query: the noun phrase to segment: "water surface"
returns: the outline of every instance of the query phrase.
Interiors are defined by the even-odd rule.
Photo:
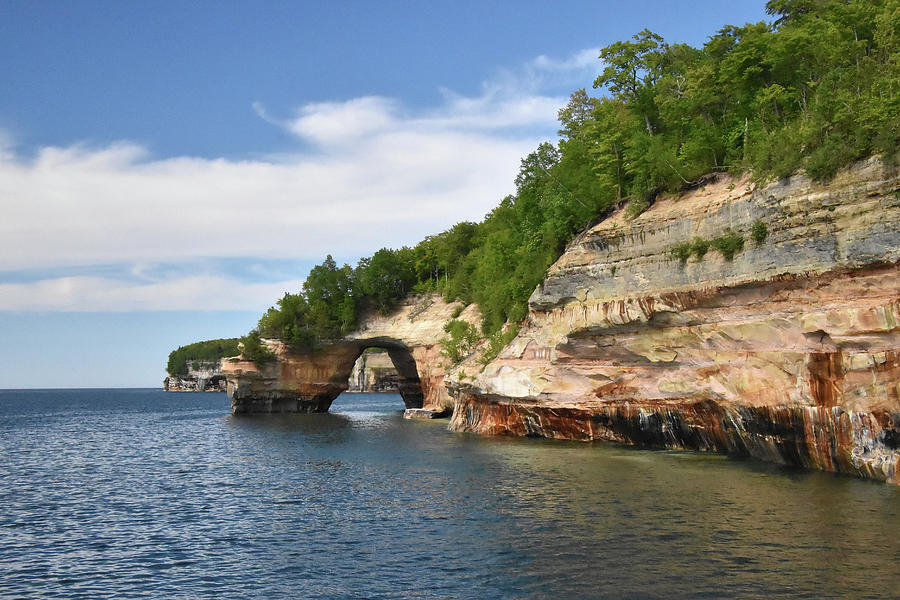
[[[693,453],[652,452],[599,444],[475,436],[446,432],[444,422],[403,421],[399,395],[347,393],[335,402],[332,414],[234,418],[228,415],[229,402],[222,394],[167,394],[157,390],[41,390],[0,392],[0,597],[307,598],[900,598],[900,487]]]

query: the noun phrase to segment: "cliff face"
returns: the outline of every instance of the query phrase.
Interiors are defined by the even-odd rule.
[[[238,359],[224,359],[223,370],[228,380],[227,391],[232,400],[232,414],[287,412],[326,412],[337,395],[348,389],[348,381],[355,363],[365,349],[375,347],[385,349],[397,373],[398,390],[408,408],[423,408],[437,413],[450,412],[454,403],[445,385],[445,373],[439,340],[445,335],[443,327],[461,307],[458,303],[445,303],[436,295],[409,299],[388,316],[373,314],[362,319],[359,328],[342,340],[324,345],[321,349],[310,353],[296,353],[277,341],[267,341],[268,346],[276,355],[276,361],[259,368],[250,361]],[[476,309],[470,306],[457,317],[474,323],[478,318]]]
[[[398,373],[399,389],[407,407],[452,413],[450,428],[458,431],[609,441],[652,447],[714,451],[898,482],[900,475],[900,179],[896,168],[873,159],[846,171],[826,185],[799,176],[757,189],[747,180],[722,177],[675,198],[662,199],[632,222],[619,213],[588,230],[568,248],[530,299],[530,316],[518,335],[484,370],[473,355],[446,373],[439,342],[445,325],[460,307],[430,296],[410,299],[389,316],[369,315],[355,333],[312,354],[296,354],[272,340],[277,360],[259,369],[249,361],[228,358],[222,364],[234,413],[325,411],[346,386],[355,361],[367,347],[384,347]],[[477,309],[469,306],[458,318],[477,323]]]
[[[365,352],[357,359],[350,374],[348,392],[399,392],[399,375],[394,367],[389,355],[386,351]]]
[[[472,380],[456,374],[479,372],[465,364],[448,378],[457,398],[450,428],[460,431],[614,441],[655,447],[698,449],[732,453],[897,482],[900,472],[900,184],[896,169],[870,159],[821,186],[800,176],[755,190],[745,179],[720,178],[680,197],[661,200],[631,223],[618,213],[583,234],[556,263],[531,298],[528,323],[499,356]],[[677,245],[729,236],[729,230],[746,240],[744,248],[729,261],[712,248],[682,261],[672,255]],[[768,234],[757,244],[749,234],[763,223]]]
[[[168,375],[163,382],[164,390],[168,392],[224,392],[226,388],[226,379],[222,369],[222,360],[195,360],[187,362],[187,375]]]

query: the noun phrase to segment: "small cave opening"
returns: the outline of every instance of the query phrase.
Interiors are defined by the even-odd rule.
[[[213,376],[207,380],[204,387],[204,391],[212,391],[225,392],[227,383],[225,375],[218,374]]]

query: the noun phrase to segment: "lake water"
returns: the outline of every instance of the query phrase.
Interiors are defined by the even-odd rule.
[[[489,438],[446,432],[446,422],[406,421],[397,394],[345,394],[333,404],[333,414],[232,418],[224,394],[167,394],[157,390],[0,391],[0,598],[58,598],[149,597],[160,598],[449,598],[900,598],[900,487],[693,453],[651,452],[607,445],[527,439]]]

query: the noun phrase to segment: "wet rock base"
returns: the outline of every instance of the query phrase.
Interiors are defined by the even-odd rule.
[[[450,416],[450,412],[445,410],[440,411],[417,408],[409,408],[404,411],[404,419],[421,419],[425,420],[434,419],[445,418]]]
[[[900,411],[857,412],[838,407],[797,406],[731,407],[709,400],[675,403],[619,402],[587,408],[542,405],[539,400],[506,402],[503,398],[463,393],[459,398],[450,423],[451,430],[493,435],[510,435],[581,440],[603,440],[650,448],[707,451],[853,475],[896,484],[900,483]]]

